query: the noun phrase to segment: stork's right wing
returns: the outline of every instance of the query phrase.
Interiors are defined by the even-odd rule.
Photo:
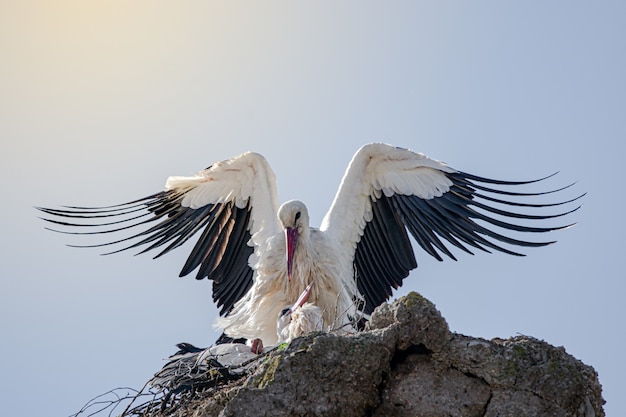
[[[249,152],[228,160],[219,162],[193,176],[187,177],[169,177],[166,183],[166,190],[132,202],[108,207],[65,207],[61,209],[37,208],[51,217],[43,220],[65,227],[91,229],[87,231],[54,230],[62,233],[84,235],[121,233],[130,229],[134,231],[132,235],[104,243],[78,246],[83,247],[99,247],[119,244],[124,246],[107,253],[113,253],[142,247],[141,253],[161,248],[155,259],[180,246],[198,232],[202,232],[179,275],[184,276],[197,269],[196,279],[206,278],[213,280],[213,299],[221,309],[220,315],[228,313],[232,307],[248,290],[252,285],[256,251],[261,243],[279,231],[276,215],[278,203],[274,174],[266,160],[261,155]]]

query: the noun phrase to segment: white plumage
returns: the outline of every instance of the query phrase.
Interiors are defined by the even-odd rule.
[[[255,266],[256,276],[250,290],[236,303],[229,314],[217,320],[216,326],[224,330],[229,337],[259,338],[271,344],[276,343],[273,317],[277,316],[285,304],[297,299],[309,282],[315,282],[308,299],[322,310],[324,328],[339,328],[350,323],[350,317],[356,317],[357,313],[353,299],[357,292],[353,279],[342,281],[348,271],[341,270],[340,246],[334,241],[329,241],[319,230],[308,227],[308,214],[305,205],[297,201],[290,201],[281,206],[278,212],[281,224],[285,228],[295,225],[298,235],[292,262],[293,268],[291,279],[288,279],[288,263],[286,259],[286,236],[284,232],[280,232],[269,238]],[[299,219],[295,220],[296,213],[300,213]]]
[[[324,319],[322,310],[316,305],[307,301],[314,283],[309,283],[292,307],[283,309],[278,318],[276,328],[276,334],[278,339],[278,343],[283,343],[288,342],[300,336],[305,335],[314,331],[319,331],[323,330]]]
[[[311,303],[306,303],[292,312],[291,311],[287,326],[278,328],[277,334],[279,343],[287,343],[296,338],[310,333],[316,331],[323,331],[323,319],[322,310],[317,306]]]
[[[181,272],[181,277],[197,269],[197,279],[213,279],[213,297],[222,312],[217,324],[229,337],[260,338],[268,344],[277,343],[276,318],[284,306],[294,302],[309,283],[314,283],[309,300],[322,311],[323,328],[346,328],[387,299],[417,265],[407,230],[427,253],[442,261],[442,253],[455,260],[451,246],[472,254],[471,248],[488,251],[492,249],[515,255],[521,255],[505,246],[543,246],[554,242],[529,242],[504,235],[501,231],[546,232],[567,227],[533,227],[502,220],[508,218],[535,221],[550,219],[570,213],[578,208],[554,214],[524,214],[497,208],[505,206],[539,210],[572,202],[577,199],[547,204],[515,201],[561,190],[533,193],[510,191],[514,187],[539,181],[512,182],[488,179],[455,170],[422,154],[384,144],[369,144],[358,150],[346,171],[334,200],[319,229],[310,227],[307,208],[301,201],[288,201],[279,208],[274,173],[262,155],[249,152],[215,164],[191,177],[169,177],[164,191],[127,204],[97,208],[71,207],[63,209],[39,209],[64,220],[46,219],[63,226],[84,227],[78,219],[108,219],[103,222],[89,225],[104,228],[93,232],[65,232],[79,234],[119,232],[133,227],[144,228],[138,233],[105,245],[137,240],[117,251],[144,246],[143,252],[165,246],[157,257],[181,245],[197,232],[202,232]]]

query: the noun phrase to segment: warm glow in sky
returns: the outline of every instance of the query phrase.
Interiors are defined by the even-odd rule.
[[[185,247],[154,262],[149,256],[98,256],[98,251],[72,249],[63,245],[81,242],[46,231],[32,206],[117,204],[160,191],[167,176],[192,174],[216,161],[250,150],[264,154],[277,174],[280,201],[298,197],[308,204],[312,225],[318,225],[329,206],[351,155],[366,142],[382,141],[416,150],[477,175],[513,180],[535,178],[561,171],[549,185],[556,187],[578,180],[572,194],[588,191],[583,208],[570,217],[578,226],[555,234],[556,245],[528,252],[525,258],[496,255],[459,256],[459,261],[438,263],[417,249],[418,266],[395,296],[415,289],[435,303],[454,331],[486,338],[528,334],[559,346],[599,371],[609,416],[624,410],[621,320],[626,316],[622,259],[625,199],[619,189],[619,171],[624,153],[626,93],[626,5],[622,2],[442,2],[398,1],[390,5],[372,1],[314,2],[268,1],[0,1],[0,176],[3,180],[0,303],[3,410],[10,416],[71,415],[92,397],[118,386],[142,386],[181,340],[208,346],[216,337],[211,325],[217,314],[210,297],[210,283],[176,278],[187,254]],[[30,390],[35,378],[39,388],[35,405]]]

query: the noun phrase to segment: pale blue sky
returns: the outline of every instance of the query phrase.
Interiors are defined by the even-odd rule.
[[[367,142],[382,141],[419,151],[470,173],[504,179],[530,179],[561,171],[546,187],[579,181],[564,197],[587,191],[583,208],[569,217],[579,225],[554,234],[557,245],[526,251],[527,257],[479,254],[439,263],[417,250],[419,266],[395,295],[417,290],[435,303],[455,332],[488,338],[528,334],[562,347],[599,372],[609,417],[623,411],[625,289],[623,266],[624,204],[622,163],[626,133],[626,3],[562,1],[534,2],[475,1],[471,2],[334,2],[189,2],[101,1],[0,1],[0,174],[3,180],[0,298],[0,390],[5,414],[15,416],[68,416],[92,397],[118,386],[141,387],[181,340],[208,346],[216,337],[211,325],[216,315],[209,282],[177,277],[187,253],[185,247],[154,262],[149,256],[98,256],[98,251],[68,248],[63,244],[86,242],[45,231],[32,206],[101,205],[123,202],[161,190],[168,175],[186,175],[249,149],[264,154],[277,174],[280,200],[299,198],[308,204],[313,225],[320,224],[353,152]]]

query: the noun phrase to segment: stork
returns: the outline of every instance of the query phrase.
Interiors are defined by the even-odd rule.
[[[307,302],[313,283],[311,282],[292,306],[282,310],[277,321],[277,328],[276,332],[279,343],[287,343],[300,336],[316,331],[323,331],[323,317],[322,310],[315,304]]]
[[[261,339],[270,344],[277,343],[276,318],[284,306],[294,302],[310,282],[314,283],[309,300],[321,309],[324,328],[345,328],[389,298],[417,264],[409,233],[426,253],[441,261],[444,255],[456,261],[452,248],[473,254],[472,250],[495,251],[524,256],[513,247],[541,247],[555,242],[523,240],[511,236],[509,232],[543,233],[566,228],[572,225],[538,226],[529,223],[560,217],[577,210],[580,206],[543,215],[518,212],[548,209],[574,202],[583,195],[566,201],[542,203],[523,200],[560,191],[571,186],[540,192],[520,192],[515,189],[550,177],[526,181],[501,181],[469,174],[410,150],[379,143],[364,145],[355,154],[347,169],[332,204],[319,229],[310,227],[308,211],[303,202],[292,200],[279,207],[274,174],[264,156],[250,152],[216,163],[192,176],[174,176],[167,179],[165,190],[125,204],[96,208],[68,206],[59,209],[41,208],[48,222],[75,229],[54,230],[72,234],[92,235],[136,230],[130,236],[84,247],[98,247],[118,244],[123,246],[109,253],[142,247],[141,253],[161,248],[156,258],[180,246],[196,234],[200,234],[180,273],[183,277],[197,269],[196,279],[208,278],[213,281],[213,298],[221,312],[215,325],[232,338]]]

